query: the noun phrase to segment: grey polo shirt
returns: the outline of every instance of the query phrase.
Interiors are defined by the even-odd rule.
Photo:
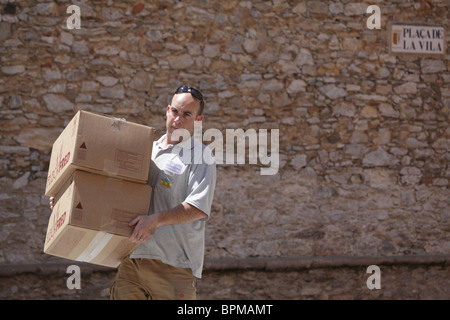
[[[132,252],[131,258],[139,258],[158,259],[167,264],[177,267],[190,268],[195,277],[201,278],[203,266],[205,246],[205,222],[209,219],[216,181],[216,167],[211,150],[193,137],[176,145],[169,145],[166,149],[161,145],[165,135],[153,144],[152,159],[149,177],[149,183],[153,189],[149,214],[157,213],[169,210],[183,202],[187,202],[207,214],[207,218],[184,224],[169,225],[158,227],[149,239]]]

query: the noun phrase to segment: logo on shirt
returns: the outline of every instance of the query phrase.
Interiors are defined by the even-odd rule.
[[[172,185],[171,181],[167,178],[164,178],[160,180],[160,184],[165,188],[171,188],[172,186]]]

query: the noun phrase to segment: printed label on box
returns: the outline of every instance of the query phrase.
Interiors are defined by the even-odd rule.
[[[120,149],[116,149],[115,158],[115,162],[114,160],[115,165],[121,169],[127,170],[135,172],[141,172],[143,165],[144,155],[139,153],[131,152],[124,150]]]
[[[101,230],[116,233],[120,231],[121,234],[131,234],[132,229],[129,224],[135,217],[139,215],[139,213],[126,211],[121,209],[113,208],[112,213],[110,220],[101,226]]]

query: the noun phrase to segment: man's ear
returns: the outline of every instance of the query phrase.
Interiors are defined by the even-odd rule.
[[[203,121],[204,115],[198,115],[195,121]]]

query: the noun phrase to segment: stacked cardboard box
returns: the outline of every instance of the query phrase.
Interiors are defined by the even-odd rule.
[[[110,267],[117,267],[122,259],[137,246],[128,240],[133,228],[127,225],[135,216],[148,214],[152,189],[146,184],[149,172],[154,129],[149,127],[84,111],[79,111],[56,140],[53,146],[45,194],[54,197],[56,202],[49,221],[44,248],[45,253],[73,260],[83,261]]]
[[[103,175],[111,176],[141,183],[145,183],[148,179],[149,167],[151,157],[152,143],[154,128],[84,111],[79,111],[69,123],[53,145],[52,153],[49,165],[48,176],[45,195],[50,196],[56,196],[62,186],[70,177],[76,169]]]

